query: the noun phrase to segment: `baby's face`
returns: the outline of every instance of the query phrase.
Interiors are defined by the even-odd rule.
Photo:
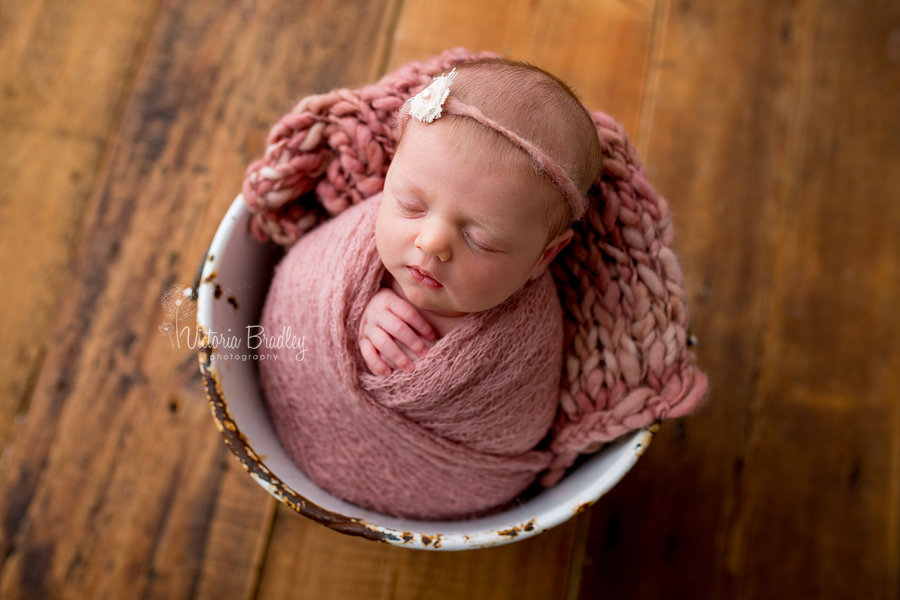
[[[548,227],[544,215],[549,185],[540,185],[484,164],[465,164],[458,152],[453,152],[446,126],[440,123],[425,125],[410,123],[387,175],[376,223],[376,246],[383,264],[399,284],[408,301],[421,309],[449,317],[487,310],[501,303],[516,292],[552,258],[545,249]]]

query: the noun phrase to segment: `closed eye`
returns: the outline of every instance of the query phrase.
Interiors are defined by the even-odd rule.
[[[425,211],[412,205],[408,203],[395,198],[396,205],[402,214],[412,215],[419,214]]]
[[[478,242],[472,235],[466,234],[466,238],[473,247],[479,251],[486,253],[499,253],[500,251],[495,249],[491,247],[486,246]]]

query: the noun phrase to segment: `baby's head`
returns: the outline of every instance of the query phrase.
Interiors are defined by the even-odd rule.
[[[601,153],[594,123],[573,92],[561,81],[536,67],[504,59],[489,59],[457,67],[441,115],[430,123],[409,116],[410,104],[401,111],[401,139],[386,178],[383,197],[376,224],[376,245],[382,261],[410,302],[422,309],[450,317],[486,310],[501,303],[543,271],[572,237],[571,223],[582,216],[586,206],[585,196],[600,170]]]

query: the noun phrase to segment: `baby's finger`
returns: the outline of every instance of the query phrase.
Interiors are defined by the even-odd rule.
[[[414,364],[406,355],[389,333],[380,328],[372,329],[369,339],[375,347],[386,359],[391,361],[404,371],[411,372],[414,370]]]
[[[370,340],[362,337],[359,341],[359,347],[364,359],[372,374],[384,376],[388,376],[392,371],[391,367],[385,362],[381,358],[378,352]]]
[[[393,296],[389,305],[389,310],[398,317],[415,329],[423,337],[431,341],[436,340],[436,332],[432,326],[422,315],[417,308],[407,301],[397,296]]]
[[[382,329],[396,340],[400,342],[413,351],[416,355],[421,356],[427,353],[428,347],[417,332],[412,329],[404,320],[390,311],[380,315],[379,325]]]
[[[384,354],[380,353],[378,346],[382,346],[388,343],[384,337],[385,332],[378,322],[383,318],[383,314],[379,314],[374,316],[370,323],[364,327],[362,327],[358,338],[360,342],[365,339],[370,343],[381,361],[385,362],[392,371],[401,368]],[[410,351],[404,351],[405,355],[412,359],[417,357]],[[390,314],[385,311],[385,314]]]

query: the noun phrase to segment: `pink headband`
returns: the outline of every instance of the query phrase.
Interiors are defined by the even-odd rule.
[[[545,174],[564,196],[572,211],[573,219],[578,221],[587,210],[587,199],[580,192],[566,171],[548,155],[534,144],[486,116],[476,107],[465,103],[454,97],[449,97],[449,88],[456,74],[455,69],[449,74],[436,77],[432,83],[408,101],[410,105],[410,116],[420,121],[430,123],[441,115],[444,110],[449,114],[469,118],[503,136],[531,157],[536,168]]]

